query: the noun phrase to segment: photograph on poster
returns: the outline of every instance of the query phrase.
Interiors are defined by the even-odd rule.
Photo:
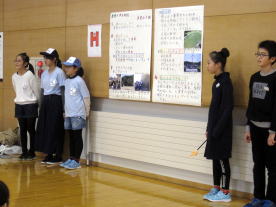
[[[121,78],[122,76],[121,81],[122,89],[133,89],[134,83],[134,75],[132,74],[122,74]]]
[[[188,31],[184,31],[184,72],[200,72],[202,55],[200,51],[201,47],[202,32],[199,30],[190,30]]]
[[[149,91],[150,89],[150,75],[148,74],[135,74],[134,77],[135,91]]]
[[[201,55],[202,55],[201,53],[193,52],[188,52],[189,50],[187,49],[187,53],[185,50],[184,55],[184,72],[201,72],[201,58],[202,60]]]
[[[184,31],[184,48],[201,48],[202,31],[198,30],[193,30],[189,31]]]
[[[121,89],[121,74],[111,74],[111,76],[109,78],[109,89],[112,89],[117,90]]]

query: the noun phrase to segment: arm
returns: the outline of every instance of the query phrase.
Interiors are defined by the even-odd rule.
[[[252,87],[252,77],[251,75],[249,86],[249,96],[247,109],[246,114],[247,118],[247,122],[245,130],[244,138],[245,142],[250,143],[251,141],[250,125],[248,124],[250,124],[250,120],[248,118],[248,114],[252,105],[252,89],[251,91]]]
[[[34,75],[32,75],[30,81],[30,85],[33,92],[37,99],[39,105],[40,105],[41,93],[38,85],[37,80]]]
[[[273,114],[271,122],[271,126],[269,130],[274,132],[275,134],[276,128],[276,115],[275,117],[276,111],[276,79],[275,77],[274,84],[274,93],[272,94],[273,98],[274,105],[273,106],[272,113],[270,114]]]
[[[91,104],[90,98],[90,94],[88,89],[83,79],[79,79],[81,80],[80,83],[80,91],[83,98],[85,109],[86,115],[88,118],[90,111],[90,102]]]
[[[61,91],[62,103],[63,109],[63,113],[65,110],[65,87],[63,86],[60,87]]]
[[[271,126],[269,130],[269,134],[267,142],[268,145],[271,146],[275,145],[276,143],[275,133],[276,129],[276,119],[275,115],[276,111],[276,79],[275,77],[274,84],[274,90],[273,97],[274,95],[273,100],[274,102],[272,114],[273,114],[271,122]]]
[[[44,90],[45,89],[41,88],[40,99],[40,105],[43,103],[44,99]]]
[[[86,113],[86,117],[88,117],[90,112],[90,97],[86,97],[82,100],[84,100],[84,104]]]
[[[249,86],[249,96],[247,109],[246,113],[247,119],[247,124],[249,127],[250,120],[248,119],[250,111],[251,111],[252,103],[252,88],[253,82],[252,84],[253,80],[252,82],[252,77],[251,75]]]
[[[205,134],[207,139],[208,131],[210,131],[210,129],[211,117],[212,119],[211,115],[213,108],[213,100],[211,100],[211,101],[208,112],[208,118],[207,123],[206,130]],[[215,83],[215,81],[212,85],[211,90],[213,95],[213,89],[215,86],[214,87]]]
[[[215,137],[219,137],[219,136],[224,130],[228,123],[228,121],[232,114],[233,106],[233,87],[231,81],[228,81],[224,83],[222,90],[222,98],[221,103],[223,110],[223,112],[221,116],[220,116],[214,129],[213,132],[212,136]]]
[[[62,109],[64,113],[65,109],[65,83],[66,77],[63,71],[61,70],[57,77],[61,92],[62,102],[63,109]]]

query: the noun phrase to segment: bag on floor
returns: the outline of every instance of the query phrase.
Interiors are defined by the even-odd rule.
[[[19,128],[18,127],[13,130],[9,129],[5,131],[0,132],[0,144],[5,145],[11,146],[14,145],[18,145],[20,141],[19,140],[19,136],[18,132]]]

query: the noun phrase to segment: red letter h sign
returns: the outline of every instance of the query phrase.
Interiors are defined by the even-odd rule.
[[[94,44],[92,43],[96,42],[96,47],[100,46],[99,45],[99,32],[98,31],[96,32],[91,32],[90,35],[90,47],[94,47]]]

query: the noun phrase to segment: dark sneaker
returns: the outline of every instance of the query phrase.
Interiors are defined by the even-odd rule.
[[[23,153],[19,156],[20,161],[21,160],[26,160],[28,155],[29,154]]]
[[[27,156],[27,159],[30,160],[36,159],[35,158],[36,156],[34,152],[29,152]]]
[[[54,158],[46,162],[47,164],[51,165],[58,164],[62,163],[62,159],[58,157],[54,156],[56,157],[52,157]]]
[[[45,164],[54,158],[53,157],[52,155],[48,155],[40,162],[44,164]]]
[[[262,207],[263,205],[263,200],[257,199],[258,198],[253,198],[251,202],[246,204],[246,205],[243,206],[245,207]]]
[[[276,207],[276,204],[269,200],[264,200],[263,203],[262,207]]]

